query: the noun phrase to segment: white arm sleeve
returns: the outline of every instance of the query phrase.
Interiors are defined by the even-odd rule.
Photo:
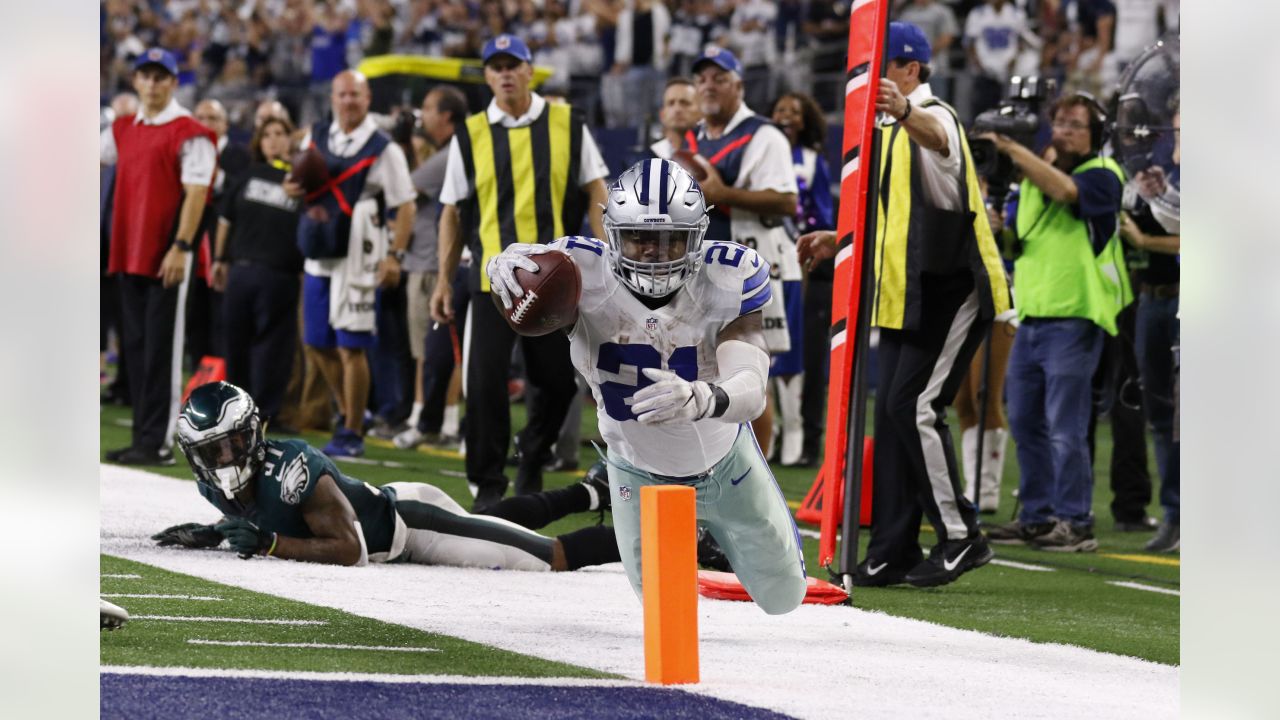
[[[714,385],[727,396],[728,402],[723,412],[715,414],[723,400],[713,399],[714,409],[711,416],[721,421],[734,424],[752,421],[762,413],[766,406],[766,392],[769,364],[769,355],[757,345],[739,340],[725,340],[716,347],[717,364],[720,370],[720,378]]]

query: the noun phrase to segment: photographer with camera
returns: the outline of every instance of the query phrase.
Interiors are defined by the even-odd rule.
[[[1102,350],[1104,333],[1117,334],[1116,315],[1133,299],[1117,229],[1125,173],[1115,161],[1098,154],[1104,143],[1105,113],[1089,95],[1075,94],[1062,97],[1052,107],[1052,141],[1044,158],[1007,136],[995,133],[984,134],[1023,174],[1013,226],[1022,252],[1014,263],[1020,329],[1015,339],[1006,380],[1010,423],[1021,471],[1019,497],[1022,506],[1017,521],[987,530],[992,542],[1025,543],[1048,550],[1079,552],[1096,551],[1091,510],[1093,482],[1087,436],[1091,405],[1091,381]]]
[[[975,507],[964,498],[945,413],[993,317],[1009,308],[1010,300],[1004,270],[991,232],[974,163],[954,110],[934,97],[928,83],[931,50],[922,30],[913,24],[896,22],[889,25],[886,55],[890,60],[875,102],[882,115],[878,222],[875,231],[875,292],[871,322],[880,329],[875,421],[873,520],[866,559],[855,568],[853,583],[862,587],[907,583],[922,587],[942,585],[991,560],[993,554],[979,531]],[[802,262],[835,256],[835,233],[822,231],[802,236],[796,245]],[[934,527],[939,542],[925,559],[918,541],[922,513]]]

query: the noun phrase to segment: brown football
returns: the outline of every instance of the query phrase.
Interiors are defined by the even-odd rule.
[[[523,297],[514,299],[513,307],[508,311],[503,309],[497,295],[491,293],[493,301],[510,325],[518,334],[526,336],[541,336],[567,326],[574,320],[581,293],[581,278],[579,268],[568,254],[554,250],[549,252],[529,256],[539,267],[538,273],[532,273],[519,268],[515,269],[515,278],[525,292]]]
[[[326,159],[315,147],[311,146],[295,154],[292,159],[289,178],[301,185],[305,192],[309,194],[317,191],[330,181],[330,176]]]
[[[677,163],[692,175],[696,180],[700,182],[706,179],[707,174],[699,164],[694,160],[695,154],[686,148],[681,148],[673,153],[671,160]]]

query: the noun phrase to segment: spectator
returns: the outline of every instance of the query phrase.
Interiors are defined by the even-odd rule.
[[[1177,354],[1180,338],[1178,313],[1180,265],[1178,255],[1180,248],[1179,228],[1169,229],[1154,211],[1153,202],[1166,195],[1177,179],[1180,162],[1179,144],[1175,144],[1172,159],[1172,172],[1166,174],[1160,165],[1138,172],[1131,184],[1134,193],[1127,193],[1127,213],[1122,217],[1121,234],[1134,246],[1148,255],[1148,265],[1138,273],[1139,287],[1136,346],[1143,391],[1143,404],[1153,430],[1157,467],[1161,480],[1160,501],[1165,515],[1156,535],[1146,546],[1148,551],[1171,552],[1180,549],[1180,444],[1175,424],[1177,399]],[[1173,119],[1175,143],[1179,142],[1180,114],[1175,112]]]
[[[1117,229],[1124,173],[1112,159],[1099,157],[1103,117],[1097,103],[1082,95],[1066,95],[1052,109],[1052,144],[1045,160],[1004,135],[985,135],[1023,172],[1014,227],[1023,249],[1015,264],[1020,328],[1014,342],[1007,379],[1010,428],[1014,437],[1021,474],[1019,487],[1020,513],[1016,521],[987,530],[993,542],[1030,544],[1043,549],[1067,552],[1093,552],[1098,546],[1093,534],[1092,498],[1093,482],[1086,438],[1092,399],[1091,381],[1101,353],[1104,332],[1115,335],[1117,315],[1132,299]]]
[[[1062,4],[1062,11],[1066,18],[1065,24],[1069,31],[1068,55],[1066,59],[1067,77],[1066,87],[1100,96],[1103,88],[1112,86],[1118,78],[1113,68],[1104,64],[1111,52],[1112,38],[1117,11],[1111,0],[1070,0]],[[1111,71],[1104,75],[1104,69]]]
[[[131,446],[106,452],[107,461],[130,465],[174,465],[171,442],[178,409],[185,306],[192,261],[191,253],[209,197],[216,164],[215,136],[174,100],[178,70],[177,57],[163,48],[150,48],[134,63],[134,85],[142,104],[139,114],[118,117],[101,136],[100,162],[117,165],[108,274],[119,274],[122,357],[128,366],[133,414]]]
[[[793,244],[781,222],[796,212],[796,179],[791,163],[791,150],[785,136],[765,118],[755,113],[745,102],[741,63],[730,51],[711,45],[694,64],[695,81],[703,118],[687,136],[688,147],[707,176],[699,182],[708,204],[717,206],[710,212],[709,240],[729,239],[756,250],[770,265],[775,301],[763,307],[765,339],[773,355],[769,376],[793,376],[801,371],[799,336],[802,310],[801,273]],[[773,438],[772,401],[752,425],[765,456],[769,458]]]
[[[686,77],[673,77],[666,82],[659,117],[663,132],[663,138],[650,145],[650,150],[655,157],[670,159],[675,151],[680,149],[684,146],[686,134],[693,129],[702,118],[694,83]]]
[[[964,38],[969,70],[974,76],[973,94],[971,112],[975,115],[998,104],[1004,95],[1006,86],[1013,72],[1015,62],[1023,47],[1023,35],[1028,32],[1026,17],[1022,10],[1008,0],[986,0],[986,4],[975,7],[968,15],[965,25]]]
[[[218,159],[212,189],[212,202],[206,209],[199,236],[202,240],[208,233],[209,243],[200,243],[195,257],[196,267],[188,293],[187,314],[187,347],[193,367],[205,356],[225,357],[225,352],[222,319],[222,297],[220,291],[211,287],[208,276],[213,254],[213,237],[216,232],[218,209],[223,201],[225,192],[246,170],[250,162],[249,151],[242,144],[231,142],[228,135],[229,123],[226,110],[219,100],[207,98],[198,103],[194,110],[194,118],[215,134]]]
[[[897,20],[911,23],[921,28],[930,42],[933,57],[930,63],[933,72],[930,78],[930,86],[943,86],[941,90],[946,90],[949,85],[951,47],[959,31],[955,15],[951,7],[937,0],[908,0],[900,8],[897,14]],[[941,92],[945,97],[949,93]]]
[[[615,57],[608,77],[602,79],[602,96],[605,104],[606,124],[612,128],[638,124],[648,118],[654,105],[660,101],[659,87],[668,64],[666,39],[672,21],[664,3],[653,0],[630,0],[618,16]]]
[[[323,116],[331,84],[337,75],[347,69],[347,34],[351,19],[335,0],[320,0],[314,6],[309,3],[310,43],[310,86],[312,106],[317,119]]]
[[[510,243],[548,242],[580,230],[585,210],[593,233],[602,237],[601,206],[606,199],[603,178],[609,173],[589,132],[567,104],[551,104],[529,89],[532,78],[531,53],[520,38],[502,34],[486,43],[483,54],[486,81],[495,96],[485,111],[469,117],[450,143],[439,230],[440,271],[431,304],[433,319],[444,324],[453,318],[451,283],[465,239],[473,255],[470,313],[465,341],[467,422],[466,435],[468,479],[477,489],[474,507],[479,512],[498,503],[508,486],[502,469],[511,437],[506,381],[515,335],[488,297],[489,283],[481,268]],[[564,334],[520,338],[530,382],[543,390],[540,403],[531,406],[516,481],[517,495],[540,491],[543,470],[576,388]],[[532,172],[514,173],[515,156],[521,146],[529,149]],[[553,164],[568,169],[564,174],[551,173]],[[498,209],[481,214],[480,207]],[[505,146],[508,152],[492,151]]]
[[[299,221],[298,240],[305,253],[322,239],[332,238],[339,245],[305,260],[303,284],[304,342],[338,403],[344,421],[323,451],[332,456],[358,456],[363,454],[363,421],[369,393],[370,374],[366,351],[374,345],[373,327],[360,327],[335,320],[345,308],[331,309],[331,296],[340,294],[333,287],[341,276],[350,237],[361,231],[354,219],[354,205],[382,194],[387,208],[395,208],[394,235],[388,256],[378,264],[377,284],[384,287],[399,283],[400,259],[407,247],[414,217],[414,194],[404,152],[369,117],[370,92],[365,76],[350,70],[339,73],[332,83],[332,122],[315,122],[302,145],[315,148],[325,157],[331,178],[344,178],[339,185],[331,183],[308,200],[304,217]],[[287,179],[284,186],[292,197],[304,196],[299,184]]]
[[[1115,24],[1113,57],[1115,64],[1114,72],[1118,75],[1147,48],[1155,44],[1159,37],[1169,30],[1176,30],[1179,24],[1180,0],[1113,0],[1115,7]]]
[[[412,177],[417,196],[418,209],[413,236],[403,269],[408,273],[408,308],[410,347],[417,365],[414,406],[406,429],[394,438],[395,446],[404,449],[415,447],[433,436],[439,437],[446,410],[446,395],[454,367],[451,336],[457,334],[456,328],[437,324],[431,329],[430,301],[439,275],[438,240],[437,236],[439,199],[443,188],[448,156],[447,149],[459,125],[468,115],[465,95],[453,86],[439,85],[426,94],[421,105],[421,123],[428,142],[436,151],[412,172]],[[456,425],[457,406],[453,410]]]
[[[798,200],[792,234],[797,237],[814,231],[834,229],[834,205],[830,191],[830,174],[821,152],[826,133],[826,122],[815,99],[803,93],[789,93],[776,100],[771,113],[774,123],[782,129],[791,145],[793,167],[797,178]],[[775,378],[783,422],[782,445],[779,461],[784,465],[813,466],[822,455],[821,442],[825,420],[827,376],[829,348],[824,342],[803,343],[802,374],[789,379]],[[833,273],[833,261],[827,260],[811,269],[804,290],[804,314],[802,337],[823,338],[830,332]]]
[[[282,103],[277,100],[265,100],[259,104],[255,111],[254,118],[254,130],[257,131],[269,118],[277,118],[282,119],[288,122],[292,125],[290,114],[288,110]]]
[[[977,512],[962,494],[945,412],[992,318],[1008,309],[1011,298],[986,214],[973,211],[982,207],[981,189],[956,111],[933,97],[929,84],[931,52],[921,28],[895,21],[889,25],[886,47],[887,77],[881,80],[875,108],[889,117],[881,127],[886,146],[880,162],[881,195],[874,251],[877,258],[871,324],[879,329],[875,415],[873,522],[865,560],[854,569],[854,585],[890,585],[905,582],[922,588],[946,584],[992,560],[993,554],[978,529]],[[834,233],[815,233],[799,239],[802,257],[828,258],[835,255]],[[922,515],[928,518],[938,542],[923,558],[918,538]]]
[[[771,0],[743,0],[735,5],[731,15],[728,42],[737,49],[742,66],[745,100],[748,105],[764,108],[775,96],[773,67],[778,59],[773,34],[773,28],[777,18],[777,3]]]
[[[223,294],[227,372],[228,382],[247,388],[257,398],[263,417],[278,432],[296,431],[277,422],[292,369],[297,333],[297,312],[303,259],[296,243],[299,201],[284,191],[294,127],[286,118],[270,116],[256,130],[249,146],[253,161],[242,178],[231,183],[220,206],[211,282],[213,289]]]

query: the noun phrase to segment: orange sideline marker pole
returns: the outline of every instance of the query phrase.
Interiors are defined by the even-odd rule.
[[[689,486],[650,486],[641,488],[642,585],[643,589],[646,681],[661,684],[697,683],[699,678],[697,615],[696,514],[695,505],[696,491]]]

